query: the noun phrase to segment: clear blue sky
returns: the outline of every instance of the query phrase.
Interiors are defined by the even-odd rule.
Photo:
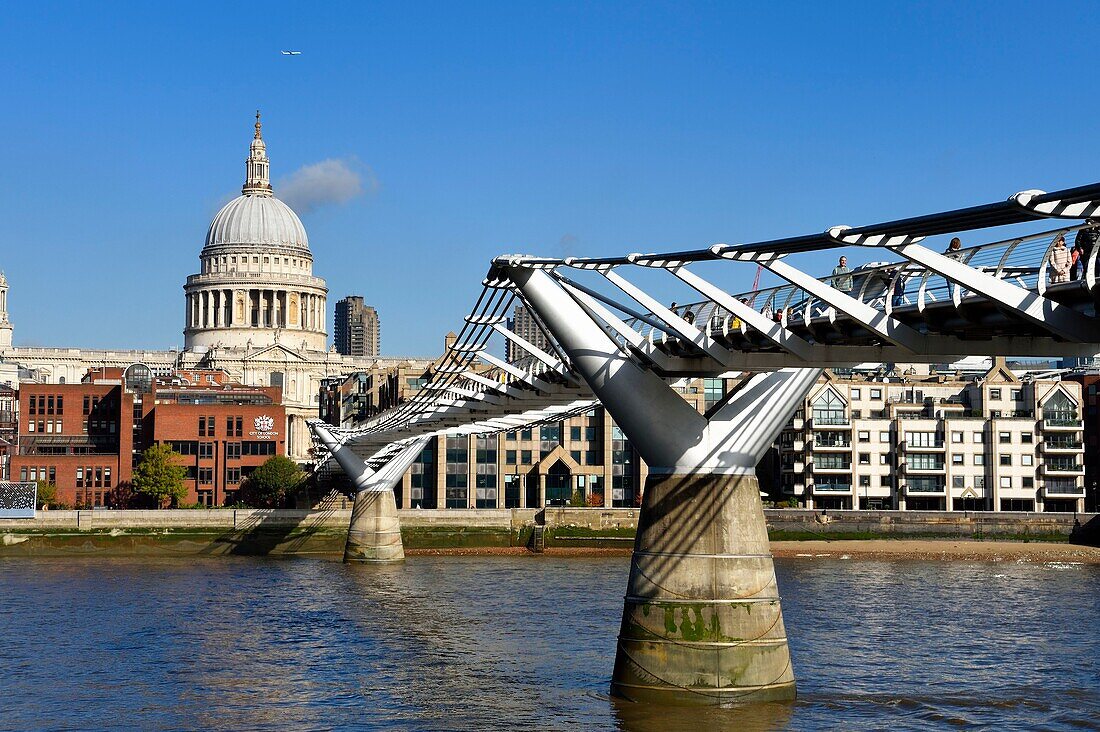
[[[376,184],[360,196],[303,214],[319,275],[328,279],[331,303],[348,293],[362,294],[382,312],[384,354],[438,354],[444,331],[458,327],[493,256],[506,252],[589,255],[697,247],[824,230],[1003,199],[1017,190],[1062,188],[1096,181],[1100,96],[1091,88],[1100,48],[1095,4],[1047,3],[817,3],[610,4],[458,3],[429,4],[191,3],[16,3],[5,6],[0,61],[2,172],[0,176],[0,268],[8,273],[17,344],[165,348],[182,342],[183,278],[194,271],[210,217],[241,185],[253,111],[262,108],[274,179],[326,159],[339,159]],[[732,271],[724,285],[743,290],[753,275],[748,268]],[[820,267],[832,266],[832,252],[820,255]]]

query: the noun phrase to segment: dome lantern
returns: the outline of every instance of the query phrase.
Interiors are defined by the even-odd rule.
[[[261,129],[260,111],[256,110],[256,117],[254,138],[250,145],[250,153],[246,161],[246,181],[242,189],[243,195],[251,195],[272,196],[273,192],[270,184],[269,161],[266,154],[266,147],[262,138]]]

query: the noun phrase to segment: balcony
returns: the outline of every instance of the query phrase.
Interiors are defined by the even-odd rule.
[[[1082,497],[1085,493],[1084,485],[1077,485],[1075,481],[1048,481],[1043,488],[1043,493],[1044,497]]]
[[[823,440],[815,439],[812,445],[814,451],[849,451],[853,448],[850,440]]]
[[[1048,460],[1042,464],[1042,471],[1044,475],[1065,476],[1070,476],[1083,475],[1084,471],[1084,466],[1078,463],[1069,461],[1056,461]]]
[[[821,483],[816,481],[811,487],[813,494],[838,494],[851,493],[852,487],[851,483],[827,482]]]
[[[922,462],[914,464],[909,460],[904,460],[899,463],[899,471],[908,474],[926,474],[930,475],[941,474],[945,472],[946,466],[944,462],[936,463],[926,463]]]
[[[846,415],[841,416],[833,415],[823,415],[821,416],[815,415],[811,422],[812,429],[839,430],[851,430],[850,418]]]
[[[946,449],[942,439],[931,444],[910,444],[906,439],[898,443],[899,450],[910,452],[930,452],[928,451],[942,452]]]
[[[906,495],[920,496],[937,495],[946,495],[946,483],[934,482],[919,482],[917,483],[911,483],[903,486]]]
[[[1082,422],[1074,413],[1044,413],[1041,425],[1044,430],[1055,431],[1069,431],[1080,430],[1082,427]]]
[[[795,461],[791,463],[781,465],[781,472],[798,473],[803,473],[805,470],[805,464],[801,461]]]
[[[1079,440],[1046,440],[1040,443],[1040,448],[1043,453],[1056,454],[1081,453],[1083,446],[1083,442]]]
[[[814,472],[826,473],[833,475],[841,473],[850,474],[852,470],[851,459],[835,459],[845,457],[837,454],[830,455],[822,455],[807,462]]]

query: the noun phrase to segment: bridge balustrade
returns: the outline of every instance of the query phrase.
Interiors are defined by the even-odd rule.
[[[1044,294],[1050,289],[1080,287],[1084,285],[1083,268],[1096,272],[1099,245],[1094,246],[1087,262],[1082,265],[1082,276],[1059,283],[1054,282],[1050,258],[1055,238],[1062,236],[1071,250],[1077,232],[1090,226],[1066,227],[963,248],[950,255],[953,259],[1022,288]],[[902,261],[858,266],[851,270],[853,297],[878,311],[890,314],[920,313],[936,304],[951,303],[958,308],[966,299],[982,297],[917,264]],[[788,326],[795,324],[809,326],[833,322],[841,317],[831,306],[791,283],[742,292],[734,296],[767,317]],[[673,313],[698,327],[712,337],[746,334],[752,329],[711,299],[670,306]],[[651,310],[645,318],[631,318],[625,322],[642,336],[657,343],[672,341],[674,337],[654,327]],[[834,278],[831,274],[817,280],[831,286]]]

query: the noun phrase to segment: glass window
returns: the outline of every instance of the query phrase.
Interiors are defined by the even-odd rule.
[[[990,400],[1000,400],[1002,397],[1001,388],[990,388]]]
[[[1011,443],[1011,432],[998,432],[999,443],[1004,444]]]
[[[999,455],[999,464],[1003,466],[1012,466],[1012,455]]]
[[[879,431],[879,441],[883,443],[888,443],[890,440],[890,433],[887,431]]]
[[[845,405],[831,389],[826,389],[813,403],[813,419],[815,423],[826,425],[843,425],[848,423]]]
[[[857,400],[861,398],[861,390],[858,388],[851,388],[850,393],[852,400]]]
[[[959,444],[963,443],[964,432],[954,431],[951,434],[951,442]]]
[[[864,453],[860,452],[859,455],[859,464],[864,465],[871,465],[871,453]]]
[[[1034,463],[1034,456],[1025,454],[1021,456],[1021,465],[1026,466],[1032,466]]]
[[[872,388],[870,391],[870,399],[877,400],[882,398],[882,393],[881,389],[876,388]]]
[[[870,431],[858,431],[858,442],[870,442]]]
[[[1020,433],[1020,443],[1027,444],[1033,444],[1033,433],[1029,432],[1024,432]]]
[[[976,466],[980,466],[984,465],[984,455],[979,454],[973,456],[973,464]]]

